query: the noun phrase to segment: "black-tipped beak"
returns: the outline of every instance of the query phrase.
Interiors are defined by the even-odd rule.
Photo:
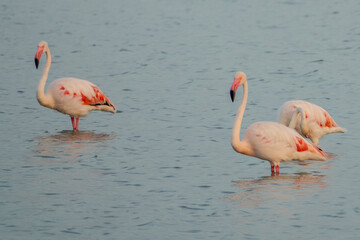
[[[230,90],[230,94],[232,102],[234,102],[235,96],[235,94],[236,92],[232,90]]]
[[[38,69],[39,61],[36,57],[35,59],[35,63],[36,69]]]

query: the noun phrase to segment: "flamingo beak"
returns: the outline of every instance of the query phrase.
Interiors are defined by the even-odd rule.
[[[39,61],[36,57],[35,59],[35,63],[36,69],[38,69]]]
[[[235,78],[233,83],[230,89],[230,94],[232,102],[234,102],[235,98],[236,92],[241,82],[241,78]]]
[[[230,90],[230,96],[233,103],[234,101],[236,92],[234,90]]]
[[[39,61],[44,50],[44,46],[39,46],[37,51],[35,55],[35,63],[36,69],[38,69]]]

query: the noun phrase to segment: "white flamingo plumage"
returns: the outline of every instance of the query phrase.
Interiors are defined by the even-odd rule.
[[[296,121],[294,125],[295,130],[299,132],[302,136],[310,138],[312,142],[318,145],[319,139],[323,137],[324,135],[332,133],[344,133],[346,130],[338,125],[331,116],[328,112],[321,107],[312,103],[306,101],[300,100],[292,100],[284,103],[281,107],[279,111],[279,122],[287,126],[291,123],[294,113],[297,108],[301,108],[305,117],[303,126],[305,125],[306,129],[300,125],[300,121]]]
[[[246,131],[242,140],[240,140],[240,133],[242,120],[247,102],[248,92],[248,87],[246,75],[242,71],[235,74],[233,83],[230,90],[231,99],[234,101],[236,91],[241,84],[243,87],[243,97],[242,102],[238,109],[232,133],[232,139],[231,143],[234,150],[240,153],[262,159],[270,162],[271,167],[271,171],[279,173],[279,165],[281,161],[302,160],[327,160],[329,156],[314,144],[308,141],[293,129],[277,122],[256,122],[249,126]]]
[[[51,65],[51,54],[47,42],[43,41],[39,42],[35,56],[35,65],[37,69],[42,55],[45,52],[47,59],[37,90],[37,100],[42,106],[53,109],[65,114],[70,115],[73,128],[73,130],[78,130],[79,117],[84,117],[88,115],[89,111],[98,110],[114,113],[116,112],[116,107],[96,85],[88,81],[76,78],[61,78],[56,80],[48,87],[48,91],[44,94],[45,85],[48,77],[48,73]]]

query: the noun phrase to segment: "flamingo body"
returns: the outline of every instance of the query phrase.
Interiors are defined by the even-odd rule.
[[[102,91],[94,84],[88,81],[76,78],[60,78],[51,83],[46,94],[44,91],[45,86],[51,64],[51,56],[50,51],[46,42],[42,41],[38,45],[38,49],[35,56],[35,64],[37,69],[41,57],[44,52],[47,56],[47,60],[39,84],[37,94],[37,99],[41,105],[58,111],[65,114],[70,115],[73,128],[73,130],[78,130],[79,117],[86,117],[91,110],[99,110],[114,113],[116,112],[116,107]],[[76,121],[73,119],[76,118]]]
[[[238,110],[234,124],[231,143],[234,150],[240,153],[262,159],[270,162],[272,172],[276,171],[279,172],[279,165],[281,161],[302,160],[324,160],[328,159],[327,154],[314,144],[308,141],[293,129],[277,122],[258,122],[251,124],[245,132],[243,139],[240,141],[240,132],[242,120],[247,102],[248,90],[246,77],[245,73],[239,72],[235,74],[233,83],[230,90],[231,99],[234,101],[236,91],[238,87],[242,85],[244,89],[244,93],[242,102]]]
[[[245,133],[242,141],[248,142],[251,147],[252,153],[251,155],[258,158],[269,161],[271,165],[277,166],[281,161],[302,160],[306,160],[310,159],[317,160],[326,160],[326,154],[316,146],[305,139],[301,136],[296,131],[276,122],[256,122],[248,127]]]
[[[98,87],[92,83],[88,81],[80,79],[74,78],[62,78],[56,80],[50,85],[48,90],[46,94],[52,96],[55,105],[54,109],[62,113],[67,114],[71,116],[78,117],[84,117],[88,115],[89,111],[96,110],[102,110],[110,112],[115,113],[115,107],[102,91]]]
[[[295,129],[303,136],[309,137],[313,143],[318,144],[320,138],[327,134],[334,133],[342,133],[346,131],[345,129],[340,127],[326,110],[319,106],[306,101],[300,100],[292,100],[284,103],[281,107],[279,111],[279,122],[287,126],[290,124],[294,113],[297,108],[303,109],[305,117],[304,121],[306,122],[307,128],[309,130],[305,131],[300,125],[300,122],[295,123]]]

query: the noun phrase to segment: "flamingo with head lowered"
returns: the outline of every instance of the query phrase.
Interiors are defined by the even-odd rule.
[[[346,130],[338,125],[330,115],[327,111],[319,106],[309,102],[301,100],[292,100],[284,103],[281,107],[279,111],[279,122],[289,127],[291,122],[296,111],[296,109],[301,108],[305,117],[304,121],[305,125],[304,129],[304,124],[300,124],[299,117],[295,121],[293,127],[303,136],[310,138],[312,142],[318,145],[319,139],[323,137],[324,135],[332,133],[344,133]]]
[[[270,162],[271,167],[271,171],[279,173],[279,165],[281,161],[302,160],[327,160],[329,156],[314,144],[308,141],[293,129],[277,122],[257,122],[250,125],[247,129],[242,140],[240,140],[240,135],[241,125],[248,98],[248,85],[245,73],[241,72],[236,72],[230,91],[231,100],[234,102],[235,94],[239,86],[243,85],[243,99],[236,116],[232,133],[232,139],[231,143],[234,150],[242,154],[259,158]]]
[[[84,117],[88,115],[89,111],[98,110],[114,113],[116,112],[116,107],[102,91],[94,84],[88,81],[76,78],[60,78],[51,83],[46,93],[44,93],[45,85],[48,77],[48,73],[51,65],[51,54],[47,42],[41,41],[38,45],[36,54],[35,55],[35,65],[37,69],[42,54],[46,53],[47,60],[37,90],[37,100],[42,106],[53,109],[65,114],[70,115],[71,120],[74,131],[78,130],[79,120],[80,117]]]

